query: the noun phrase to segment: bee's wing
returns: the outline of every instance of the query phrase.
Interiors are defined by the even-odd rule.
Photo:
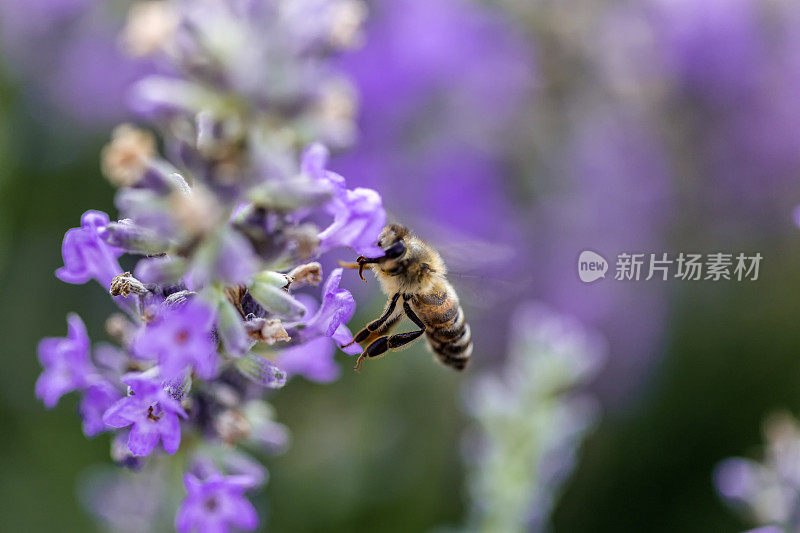
[[[461,274],[450,270],[448,279],[458,295],[461,304],[468,308],[483,310],[487,310],[512,301],[519,298],[521,281],[499,278],[493,275],[481,275]]]
[[[438,251],[450,271],[465,274],[482,274],[507,269],[514,261],[518,252],[509,244],[494,242],[472,236],[444,226],[427,223],[426,241]]]
[[[521,286],[527,286],[532,278],[525,267],[522,272],[516,272],[523,267],[517,260],[517,251],[510,245],[492,242],[466,235],[453,230],[437,226],[429,229],[428,235],[432,235],[427,241],[439,252],[448,268],[448,279],[454,287],[464,305],[480,309],[487,309],[511,300],[518,295]]]

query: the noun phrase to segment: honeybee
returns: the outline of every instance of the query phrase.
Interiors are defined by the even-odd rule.
[[[455,290],[446,278],[446,268],[440,254],[402,225],[392,224],[384,227],[377,245],[384,250],[384,255],[376,258],[359,257],[355,263],[342,263],[342,266],[359,270],[359,275],[364,281],[363,270],[368,267],[376,276],[383,291],[389,299],[382,315],[356,334],[351,344],[356,343],[367,346],[356,361],[355,370],[360,370],[363,359],[381,357],[387,352],[405,347],[425,335],[429,347],[440,363],[462,372],[468,366],[473,349],[470,328],[466,321]],[[406,315],[419,329],[415,331],[390,335],[390,331]]]

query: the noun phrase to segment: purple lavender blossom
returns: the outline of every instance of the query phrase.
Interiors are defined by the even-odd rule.
[[[122,272],[117,259],[124,252],[120,249],[109,245],[100,237],[100,232],[109,222],[109,216],[105,213],[91,210],[84,213],[81,219],[81,227],[68,230],[64,237],[62,248],[62,255],[65,265],[56,271],[56,277],[65,282],[75,284],[84,284],[92,278],[105,287],[109,287],[114,277]]]
[[[121,380],[131,388],[131,395],[119,400],[104,413],[103,420],[109,426],[116,428],[132,426],[128,440],[128,448],[134,456],[150,455],[160,439],[167,454],[174,454],[178,449],[181,439],[181,433],[179,417],[188,418],[178,401],[173,398],[164,390],[161,381],[141,374],[128,374]]]
[[[92,437],[108,429],[103,419],[104,413],[115,403],[121,398],[121,394],[113,385],[101,379],[88,386],[84,392],[78,409],[83,422],[83,428],[84,434],[88,437]]]
[[[354,249],[358,254],[375,257],[383,253],[375,244],[378,236],[386,221],[386,216],[383,209],[380,195],[374,190],[365,188],[357,188],[353,190],[345,190],[333,200],[327,207],[328,212],[334,216],[334,222],[319,234],[320,244],[320,254],[340,246],[348,246]]]
[[[47,408],[54,408],[63,395],[76,390],[81,390],[89,384],[96,371],[90,360],[90,343],[85,326],[77,314],[71,314],[67,317],[68,327],[68,335],[64,338],[46,338],[39,342],[38,353],[40,362],[45,369],[37,380],[35,388],[36,397],[43,401]]]
[[[215,315],[207,305],[195,298],[185,305],[166,310],[151,323],[142,329],[134,341],[132,348],[135,354],[142,359],[157,359],[162,378],[169,379],[180,375],[190,366],[198,376],[207,379],[213,378],[217,374],[218,357],[212,331]]]
[[[187,533],[194,531],[212,533],[226,533],[233,527],[244,530],[254,530],[258,525],[258,518],[254,507],[244,496],[245,491],[255,486],[254,480],[247,476],[224,476],[216,472],[202,481],[190,473],[183,476],[187,495],[176,516],[175,529],[181,533]]]
[[[309,319],[298,326],[292,334],[300,344],[281,351],[276,363],[290,375],[301,375],[313,381],[324,382],[335,380],[340,374],[340,369],[333,359],[336,344],[341,347],[352,341],[352,334],[345,325],[355,312],[355,302],[349,291],[338,287],[344,270],[340,268],[331,272],[323,288],[322,302],[318,309],[312,298],[303,299]],[[354,344],[342,349],[346,354],[353,355],[361,353],[361,348]]]
[[[312,144],[303,154],[301,166],[303,171],[319,182],[328,184],[334,188],[334,197],[325,207],[326,212],[334,217],[334,221],[319,234],[320,243],[319,254],[341,246],[352,247],[358,254],[373,257],[380,255],[383,251],[376,246],[377,238],[386,223],[386,216],[380,195],[374,190],[363,188],[349,190],[345,188],[345,181],[343,177],[326,169],[329,154],[327,149],[319,144]]]

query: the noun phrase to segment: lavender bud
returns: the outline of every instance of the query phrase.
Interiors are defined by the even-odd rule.
[[[196,186],[189,194],[179,191],[174,192],[170,197],[170,211],[176,221],[183,231],[194,237],[209,234],[217,225],[218,221],[222,215],[222,210],[214,196],[204,188]]]
[[[123,219],[116,222],[112,222],[107,225],[98,232],[101,238],[110,245],[122,248],[130,252],[148,255],[153,255],[163,253],[169,246],[169,241],[159,236],[156,231],[136,225],[131,219]]]
[[[274,421],[275,417],[275,413],[271,406],[262,401],[254,400],[249,402],[244,406],[243,411],[252,426],[250,440],[271,453],[279,453],[285,450],[289,443],[290,439],[290,435],[288,429],[283,425]]]
[[[285,385],[287,377],[286,373],[262,356],[251,352],[236,361],[236,368],[246,377],[255,383],[265,387],[274,389],[281,388]]]
[[[225,297],[218,299],[217,316],[217,332],[226,351],[235,356],[239,356],[247,352],[252,344],[249,339],[240,315],[236,308]]]
[[[109,337],[122,345],[127,345],[136,330],[135,326],[128,320],[124,314],[120,313],[114,313],[105,321],[105,330]]]
[[[113,296],[121,296],[126,297],[132,294],[140,295],[148,292],[147,288],[139,280],[132,276],[130,272],[125,272],[116,276],[115,276],[111,283],[109,292]]]
[[[348,49],[359,47],[363,41],[362,27],[367,15],[367,9],[365,3],[359,0],[344,0],[334,5],[331,20],[331,25],[329,39],[330,43],[337,48]]]
[[[250,201],[257,206],[280,212],[290,212],[303,207],[315,207],[323,204],[332,198],[333,190],[329,185],[302,177],[279,181],[271,181],[251,190],[249,196]]]
[[[240,441],[248,438],[251,430],[251,426],[246,417],[238,409],[227,409],[218,415],[214,421],[214,428],[222,440],[230,445],[235,445]]]
[[[150,160],[155,156],[156,150],[155,139],[151,133],[137,128],[129,124],[122,124],[114,129],[111,140],[103,149],[101,153],[101,165],[102,171],[109,181],[119,187],[128,187],[137,183],[141,178]]]
[[[292,270],[288,275],[290,279],[291,288],[295,289],[306,286],[316,286],[322,282],[322,268],[319,262],[314,262],[302,265],[301,265]]]
[[[161,305],[165,308],[170,309],[176,309],[182,307],[188,303],[197,293],[190,291],[186,290],[182,290],[174,293],[170,295],[165,299]]]
[[[137,264],[135,271],[136,277],[145,283],[151,283],[159,285],[168,285],[173,284],[179,281],[185,273],[188,267],[186,260],[172,256],[163,256],[144,259]]]
[[[294,263],[304,261],[315,256],[319,249],[320,241],[318,228],[312,224],[303,224],[296,227],[287,228],[285,232],[286,236],[291,242],[291,247],[290,251]]]
[[[149,1],[133,3],[129,11],[126,25],[121,36],[121,43],[125,51],[133,57],[141,57],[151,55],[167,48],[172,40],[180,22],[178,14],[172,5],[167,2],[154,2]]]
[[[288,321],[298,321],[305,313],[305,307],[298,301],[289,294],[287,290],[280,285],[279,277],[283,275],[272,272],[263,272],[256,275],[253,280],[248,286],[248,290],[251,295],[263,308]]]
[[[273,345],[277,342],[288,342],[291,338],[286,331],[279,319],[273,319],[255,318],[244,323],[245,327],[251,339],[271,345]]]

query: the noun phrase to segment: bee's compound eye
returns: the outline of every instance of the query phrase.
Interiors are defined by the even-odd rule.
[[[391,259],[395,259],[400,257],[406,252],[406,247],[403,241],[398,241],[385,250],[385,257]]]

